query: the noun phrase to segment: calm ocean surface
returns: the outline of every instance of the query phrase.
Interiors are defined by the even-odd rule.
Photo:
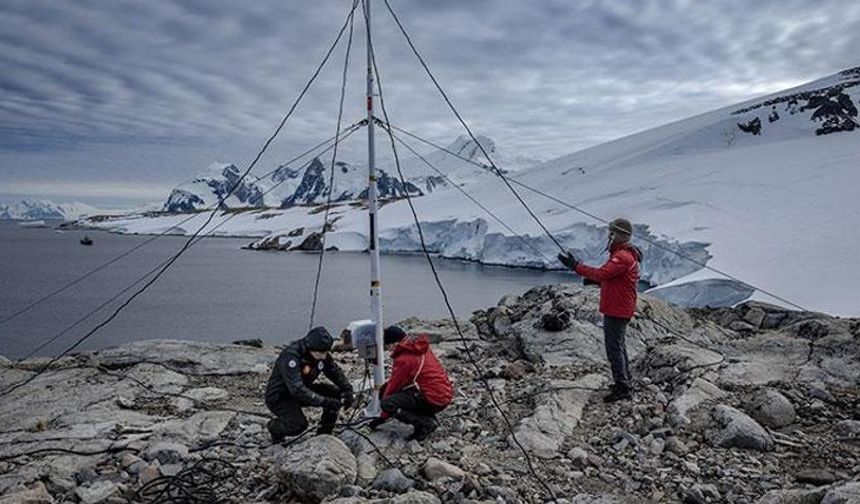
[[[307,330],[317,259],[317,254],[249,251],[239,248],[252,240],[244,238],[209,238],[190,249],[172,268],[113,321],[78,349],[92,350],[136,340],[159,338],[188,339],[222,342],[253,338],[280,344],[302,336]],[[0,221],[0,320],[150,237],[106,233],[23,228],[15,222]],[[49,339],[177,251],[186,238],[164,236],[0,327],[0,353],[15,360]],[[437,260],[437,265],[458,317],[468,317],[472,311],[494,305],[505,293],[521,293],[536,285],[573,281],[572,276],[559,272],[546,272],[486,266],[457,261]],[[369,318],[369,255],[358,253],[326,254],[315,325],[324,325],[335,335],[351,320]],[[423,256],[382,256],[384,318],[387,324],[407,317],[442,318],[448,314]],[[39,355],[55,355],[109,315],[119,304],[134,291],[130,291],[41,351]],[[81,246],[79,240],[86,233],[95,240],[94,246]]]

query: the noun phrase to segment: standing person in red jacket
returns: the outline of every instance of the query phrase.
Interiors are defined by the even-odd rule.
[[[633,228],[629,220],[619,218],[612,221],[609,226],[609,235],[607,247],[610,253],[609,259],[599,268],[590,267],[580,262],[577,257],[570,252],[558,255],[559,261],[566,266],[585,278],[586,283],[598,283],[600,287],[600,311],[604,316],[604,342],[614,381],[611,393],[603,399],[607,402],[614,402],[622,400],[631,400],[633,396],[630,368],[625,339],[626,328],[635,313],[641,253],[637,248],[630,244]]]
[[[369,424],[373,429],[385,422],[388,418],[393,417],[405,423],[413,425],[414,429],[408,440],[424,441],[438,426],[435,415],[445,409],[452,401],[454,392],[453,386],[441,364],[431,349],[427,336],[422,334],[409,336],[398,326],[390,326],[384,330],[384,342],[386,349],[391,349],[392,367],[391,376],[382,389],[381,416]]]

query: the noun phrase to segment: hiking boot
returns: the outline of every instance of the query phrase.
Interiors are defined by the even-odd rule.
[[[286,433],[281,422],[277,419],[270,419],[267,423],[267,428],[270,434],[273,444],[277,444],[283,441],[286,437]]]
[[[633,399],[633,394],[631,389],[627,388],[622,388],[615,386],[609,394],[603,397],[603,401],[606,403],[612,403],[620,401],[628,401]]]
[[[413,440],[420,442],[425,440],[437,429],[438,425],[437,421],[434,418],[427,421],[415,424],[413,433],[406,438],[407,442]]]

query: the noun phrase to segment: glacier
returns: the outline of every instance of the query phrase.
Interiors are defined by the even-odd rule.
[[[860,69],[850,69],[790,90],[755,99],[637,133],[529,167],[509,171],[508,177],[602,218],[627,217],[637,224],[634,243],[644,251],[642,275],[654,294],[679,304],[729,306],[750,298],[786,306],[764,290],[809,309],[841,315],[860,315],[855,286],[860,284],[860,271],[852,267],[860,241],[855,222],[860,213],[856,200],[860,179],[860,141],[856,105],[860,99]],[[513,233],[450,187],[425,193],[426,186],[415,182],[423,195],[411,198],[423,223],[429,249],[439,256],[483,263],[555,269],[558,250],[496,176],[461,164],[463,171],[474,175],[458,186],[495,213]],[[281,208],[251,207],[218,216],[210,226],[219,226],[216,234],[254,237],[251,248],[294,248],[322,229],[322,216],[318,205]],[[564,247],[574,250],[589,264],[605,261],[605,224],[519,185],[517,191]],[[409,207],[402,197],[385,199],[379,214],[381,250],[398,254],[421,250]],[[360,251],[367,247],[367,215],[362,202],[343,200],[331,208],[332,231],[326,235],[326,248]],[[127,233],[154,233],[176,226],[186,215],[163,214],[155,216],[128,216],[87,223],[95,227]],[[186,231],[196,229],[206,216],[197,216],[182,227]],[[404,163],[419,169],[420,161],[404,156]],[[439,150],[433,157],[455,159]],[[723,277],[714,270],[726,272],[738,280]],[[500,169],[508,168],[494,158]]]

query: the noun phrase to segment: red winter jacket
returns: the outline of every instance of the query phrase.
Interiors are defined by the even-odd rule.
[[[576,268],[576,273],[586,278],[600,283],[600,313],[609,316],[628,319],[632,318],[635,312],[637,296],[637,285],[639,277],[639,263],[641,259],[641,252],[635,247],[628,243],[616,243],[611,246],[609,260],[599,268],[595,268],[579,263]]]
[[[442,407],[448,406],[452,401],[454,392],[453,387],[444,369],[431,349],[429,341],[425,334],[405,337],[392,351],[393,362],[391,375],[384,388],[383,398],[413,386],[419,390],[427,401],[434,405]]]

